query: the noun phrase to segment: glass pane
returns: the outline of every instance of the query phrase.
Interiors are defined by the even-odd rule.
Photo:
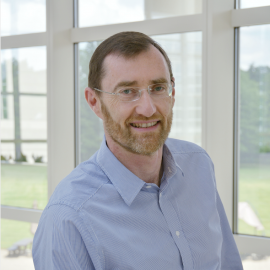
[[[1,163],[9,161],[13,161],[14,159],[15,147],[14,143],[1,143]]]
[[[9,269],[11,270],[15,269],[26,270],[34,270],[32,255],[32,241],[37,227],[37,223],[31,223],[16,221],[11,220],[1,219],[1,269],[5,270]]]
[[[239,0],[240,2],[240,8],[247,8],[258,7],[270,5],[270,0]]]
[[[2,186],[1,192],[2,200],[1,204],[20,207],[44,209],[47,199],[47,108],[46,85],[46,47],[33,47],[31,48],[25,48],[2,50],[2,87],[1,130],[2,136],[1,140]]]
[[[172,68],[175,79],[176,87],[175,86],[176,92],[175,103],[173,111],[174,115],[172,127],[169,137],[193,142],[201,146],[201,110],[202,76],[202,36],[201,32],[195,32],[191,33],[173,34],[153,36],[151,37],[158,42],[164,49],[167,53],[172,63]]]
[[[239,119],[240,123],[239,140],[239,191],[238,214],[238,232],[242,234],[265,236],[270,237],[270,214],[269,210],[270,200],[270,106],[270,25],[243,27],[240,30],[240,115]]]
[[[20,102],[21,134],[21,139],[28,139],[34,140],[41,139],[46,140],[47,136],[47,119],[46,115],[47,107],[47,100],[46,96],[20,96]]]
[[[4,205],[14,206],[27,208],[42,209],[46,206],[47,200],[47,166],[41,163],[29,164],[20,164],[2,163],[1,174],[1,204]]]
[[[202,47],[202,37],[201,32],[195,32],[193,33],[174,34],[154,36],[153,37],[166,51],[172,63],[173,72],[176,79],[176,101],[174,109],[174,118],[170,137],[179,139],[188,140],[201,145],[201,71],[202,59],[201,55]],[[88,159],[99,149],[103,136],[103,127],[102,122],[92,111],[85,100],[84,94],[84,90],[87,85],[88,71],[88,67],[90,59],[94,51],[100,43],[100,41],[86,42],[79,44],[79,154],[80,162]]]
[[[126,1],[120,0],[79,0],[79,27],[93,26],[100,25],[120,23],[138,21],[184,15],[196,14],[202,12],[202,0],[169,0],[165,1],[161,0],[124,0]]]
[[[40,46],[38,47],[30,47],[15,49],[7,49],[1,51],[2,85],[2,93],[10,93],[14,91],[18,91],[20,93],[35,93],[46,94],[46,46]]]
[[[29,33],[42,32],[46,31],[46,0],[1,0],[1,36],[24,34]]]
[[[22,152],[25,156],[25,160],[26,159],[28,163],[40,165],[42,163],[47,163],[47,143],[43,143],[39,142],[41,143],[23,143],[21,144]]]
[[[6,95],[2,94],[1,97],[1,102],[2,100],[1,107],[1,119],[0,123],[1,131],[1,139],[4,140],[13,140],[14,138],[14,100],[13,96],[9,95]]]
[[[78,85],[79,93],[79,135],[79,156],[80,162],[84,161],[88,159],[99,149],[101,142],[103,138],[103,127],[102,120],[96,116],[87,103],[85,99],[84,92],[85,88],[88,84],[88,80],[89,62],[95,50],[102,41],[96,41],[92,42],[87,42],[79,43],[79,87]]]

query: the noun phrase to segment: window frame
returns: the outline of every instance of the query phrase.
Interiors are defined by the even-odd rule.
[[[270,24],[270,6],[263,6],[265,7],[260,7],[241,9],[236,9],[232,10],[231,15],[231,24],[234,29],[234,126],[233,163],[233,215],[232,219],[233,221],[233,225],[232,229],[236,243],[240,252],[244,254],[253,253],[264,255],[270,255],[270,237],[251,236],[238,233],[238,206],[237,208],[238,200],[238,161],[239,163],[238,155],[239,155],[238,151],[239,133],[238,135],[239,123],[239,104],[240,100],[239,93],[239,41],[240,27],[250,26],[257,25]]]
[[[73,53],[73,45],[69,38],[70,34],[70,30],[73,26],[73,0],[46,0],[46,32],[5,36],[1,38],[2,49],[7,49],[28,47],[41,46],[46,46],[47,50],[47,148],[48,154],[47,173],[48,188],[47,193],[49,199],[58,183],[74,168],[75,163],[74,152],[75,154],[74,127],[74,106]],[[38,223],[42,210],[31,209],[1,205],[2,219],[33,222]]]
[[[215,165],[217,187],[221,198],[240,253],[256,253],[270,256],[270,238],[241,235],[235,233],[235,220],[237,213],[235,204],[237,185],[234,170],[235,133],[236,129],[237,95],[237,82],[235,78],[236,70],[234,58],[237,52],[235,33],[239,27],[251,25],[270,24],[270,6],[245,9],[234,9],[234,0],[202,0],[202,13],[198,14],[159,19],[91,27],[77,28],[78,14],[74,14],[74,10],[78,12],[77,0],[46,0],[46,32],[1,37],[2,49],[37,46],[47,46],[47,122],[48,164],[48,199],[57,185],[75,166],[77,153],[76,142],[78,131],[76,120],[78,110],[76,97],[77,71],[76,64],[78,60],[76,55],[78,42],[100,40],[120,31],[130,30],[143,32],[149,35],[180,33],[195,31],[202,31],[202,146],[210,155]],[[41,210],[27,209],[5,206],[1,206],[2,212],[2,218],[21,221],[38,222],[42,212]]]

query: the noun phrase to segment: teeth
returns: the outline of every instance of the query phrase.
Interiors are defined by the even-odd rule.
[[[157,124],[157,121],[149,123],[132,123],[131,125],[135,127],[144,128],[153,126]]]

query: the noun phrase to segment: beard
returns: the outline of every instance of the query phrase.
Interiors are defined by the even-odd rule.
[[[149,156],[156,152],[160,147],[162,147],[170,132],[172,123],[173,116],[172,107],[170,112],[166,118],[160,114],[156,114],[150,117],[145,117],[139,116],[135,118],[133,117],[126,119],[124,128],[121,125],[113,120],[110,113],[100,98],[101,104],[101,108],[103,116],[103,120],[104,128],[110,136],[114,142],[124,148],[128,151],[136,154],[145,155]],[[141,134],[133,132],[133,128],[129,125],[134,121],[138,120],[145,121],[153,120],[155,119],[160,119],[158,123],[159,127],[158,126],[159,131],[153,131],[145,132]]]

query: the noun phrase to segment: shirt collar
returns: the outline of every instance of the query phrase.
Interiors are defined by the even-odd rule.
[[[142,188],[146,183],[126,168],[114,155],[107,146],[105,135],[104,137],[101,146],[97,155],[97,162],[98,164],[112,183],[120,195],[128,206],[130,206]],[[181,169],[175,161],[173,156],[171,152],[166,144],[164,144],[163,151],[163,158],[164,170],[166,181],[175,175],[177,171],[177,167],[182,171]]]
[[[177,172],[177,167],[181,172],[184,177],[184,173],[182,169],[176,161],[171,151],[166,143],[166,141],[163,147],[163,163],[164,171],[166,175],[167,180],[168,179],[174,176]]]
[[[125,167],[114,155],[107,146],[105,135],[102,142],[102,143],[97,156],[97,162],[101,168],[110,180],[125,202],[129,207],[133,201],[140,191],[145,184],[145,182],[139,178]]]

